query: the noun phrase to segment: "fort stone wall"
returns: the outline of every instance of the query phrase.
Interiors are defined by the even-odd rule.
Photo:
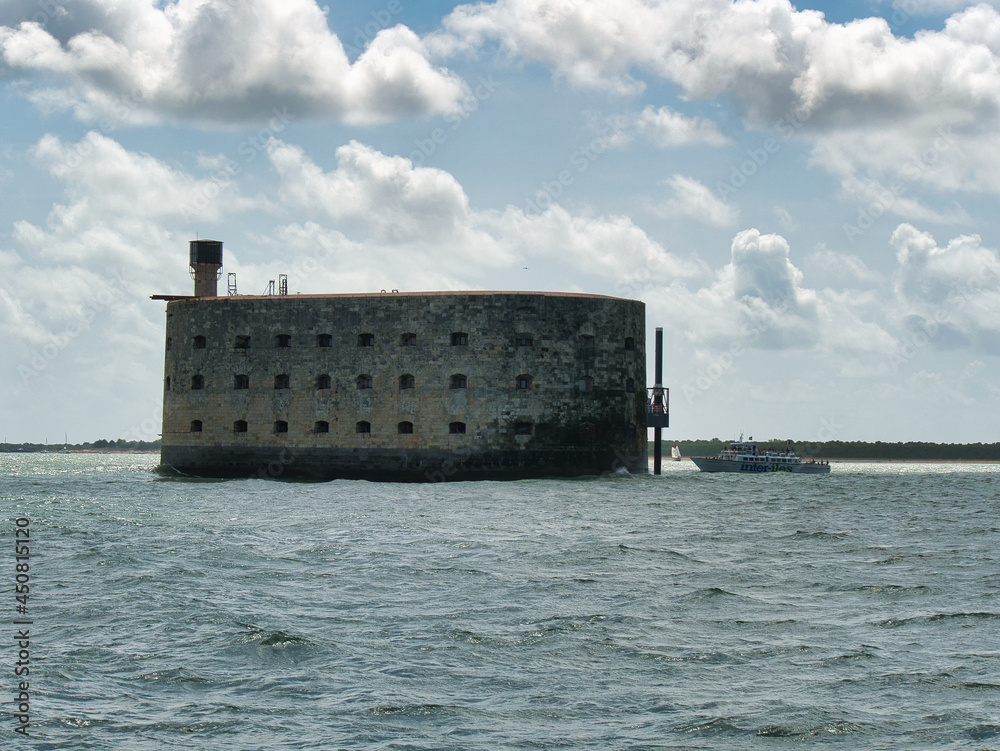
[[[172,299],[167,306],[162,461],[178,470],[198,475],[343,477],[382,480],[427,480],[585,475],[621,469],[646,472],[645,310],[642,302],[602,296],[561,293],[465,292],[345,295],[245,296]]]

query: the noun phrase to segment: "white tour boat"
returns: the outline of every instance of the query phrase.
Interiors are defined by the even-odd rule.
[[[753,440],[744,442],[741,436],[739,441],[735,441],[723,449],[717,457],[692,457],[692,460],[702,472],[737,472],[748,473],[781,472],[813,474],[830,473],[829,462],[813,460],[804,461],[792,450],[790,440],[785,451],[761,450]]]

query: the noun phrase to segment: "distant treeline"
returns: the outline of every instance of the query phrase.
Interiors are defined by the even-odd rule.
[[[64,445],[70,451],[104,450],[109,451],[154,451],[160,449],[160,441],[126,441],[125,439],[109,440],[100,439],[91,443],[69,444]],[[0,443],[0,452],[57,452],[63,448],[63,444],[50,444],[22,443],[18,444],[8,443]]]
[[[798,442],[793,441],[792,446],[800,456],[827,459],[888,460],[975,461],[1000,461],[1000,443],[946,444],[922,442],[864,442],[856,441]],[[714,438],[710,440],[663,441],[663,455],[669,456],[671,446],[677,444],[683,457],[698,456],[715,456],[730,442]],[[764,450],[784,450],[787,443],[783,440],[773,439],[766,441],[756,441],[758,447]]]

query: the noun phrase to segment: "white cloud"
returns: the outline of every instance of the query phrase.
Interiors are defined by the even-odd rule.
[[[712,190],[691,176],[674,175],[664,183],[672,193],[672,197],[668,199],[660,206],[653,209],[658,213],[669,218],[685,217],[716,226],[730,226],[736,223],[738,210],[715,196]]]
[[[429,63],[421,40],[403,25],[381,29],[352,65],[339,39],[329,31],[323,11],[311,0],[248,0],[236,3],[223,0],[186,0],[159,8],[147,0],[81,0],[74,4],[74,15],[95,25],[83,27],[57,23],[42,25],[32,21],[0,27],[0,48],[3,64],[12,73],[49,75],[57,84],[33,95],[40,104],[73,108],[80,118],[91,121],[106,118],[116,121],[183,120],[212,123],[248,123],[270,118],[275,110],[289,112],[292,118],[337,117],[349,123],[377,123],[404,117],[454,112],[469,91],[457,75]]]
[[[601,0],[562,3],[557,0],[501,0],[457,7],[444,21],[444,31],[426,41],[438,53],[478,49],[495,40],[512,55],[544,64],[577,86],[630,92],[642,87],[642,76],[666,79],[679,85],[687,99],[728,98],[753,128],[776,128],[783,136],[795,133],[816,143],[815,160],[843,178],[900,180],[943,188],[1000,193],[1000,143],[993,135],[1000,124],[1000,14],[991,6],[979,5],[955,14],[941,31],[921,31],[913,39],[896,37],[884,18],[867,18],[844,24],[828,23],[817,10],[798,11],[786,0]],[[919,206],[899,203],[913,219],[921,217]]]
[[[703,118],[689,117],[676,112],[667,107],[655,108],[650,104],[637,116],[635,128],[638,134],[661,148],[672,148],[694,144],[724,145],[730,141],[721,131],[716,124]]]
[[[497,269],[521,268],[537,261],[573,267],[576,280],[586,274],[616,283],[624,290],[638,269],[670,278],[701,275],[701,267],[671,255],[625,216],[593,217],[574,216],[556,204],[536,213],[509,206],[502,211],[472,209],[464,190],[451,174],[438,169],[414,165],[409,159],[384,154],[355,141],[337,149],[337,168],[327,173],[310,160],[300,148],[273,140],[269,145],[269,155],[282,180],[281,197],[290,206],[310,212],[311,217],[333,219],[344,231],[368,240],[368,254],[397,253],[394,248],[406,246],[408,254],[440,268],[462,269],[453,278],[476,287]],[[475,264],[468,263],[470,249],[475,249]]]
[[[979,236],[967,235],[955,237],[944,247],[940,247],[929,233],[921,232],[909,224],[901,224],[891,236],[899,267],[894,279],[897,302],[897,314],[911,335],[904,338],[913,341],[916,332],[922,332],[929,346],[946,349],[958,346],[969,346],[993,354],[1000,354],[1000,256],[995,249],[983,248]]]

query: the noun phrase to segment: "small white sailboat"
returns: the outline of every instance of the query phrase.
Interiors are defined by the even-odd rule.
[[[678,445],[674,444],[671,449],[671,457],[673,461],[681,461],[682,457]]]

